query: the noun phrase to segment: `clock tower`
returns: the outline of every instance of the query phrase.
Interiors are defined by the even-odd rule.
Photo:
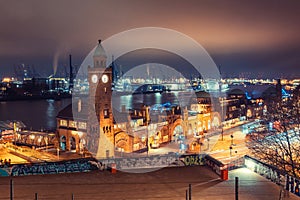
[[[88,150],[94,154],[98,158],[103,158],[110,157],[114,156],[114,130],[113,125],[112,102],[112,68],[106,68],[106,63],[107,57],[103,47],[100,39],[99,42],[94,52],[93,59],[93,67],[88,66],[89,93],[89,101],[88,124],[87,136],[88,138]]]

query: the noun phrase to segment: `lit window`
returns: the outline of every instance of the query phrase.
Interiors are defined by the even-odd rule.
[[[60,126],[64,126],[67,127],[67,120],[60,120]]]
[[[69,127],[73,128],[77,128],[77,123],[74,121],[69,121]]]
[[[84,122],[79,122],[78,124],[78,128],[81,129],[86,129],[86,123]]]
[[[109,118],[109,109],[104,109],[104,118]]]

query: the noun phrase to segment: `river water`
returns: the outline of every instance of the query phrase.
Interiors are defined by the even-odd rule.
[[[14,101],[0,102],[0,121],[11,120],[18,120],[22,121],[26,125],[28,129],[37,130],[56,130],[56,117],[59,111],[61,110],[72,102],[72,98],[69,99],[63,99],[58,101],[52,100],[38,100]],[[187,92],[183,93],[173,92],[168,93],[153,93],[147,94],[125,95],[112,95],[112,101],[113,107],[118,110],[122,110],[122,106],[126,106],[126,109],[137,108],[142,104],[152,106],[156,104],[164,104],[166,103],[179,105],[183,107],[187,105],[192,94]]]
[[[58,101],[52,100],[34,100],[14,101],[0,102],[0,121],[11,120],[18,120],[22,121],[26,125],[28,129],[37,130],[42,130],[40,129],[49,130],[54,130],[56,127],[56,117],[59,111],[71,103],[71,98],[69,99],[63,99]]]

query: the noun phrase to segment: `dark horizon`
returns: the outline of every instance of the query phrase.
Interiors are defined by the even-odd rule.
[[[6,76],[13,76],[15,66],[23,64],[28,65],[34,65],[41,76],[48,76],[52,74],[55,66],[64,71],[64,65],[68,66],[68,55],[73,54],[73,64],[79,66],[87,54],[96,46],[98,39],[104,40],[117,33],[139,27],[162,27],[175,30],[187,35],[202,45],[211,56],[217,65],[221,67],[222,77],[273,78],[300,78],[300,38],[299,15],[300,2],[291,0],[287,1],[273,1],[269,0],[245,2],[233,1],[220,2],[204,1],[158,1],[138,1],[134,0],[120,1],[90,1],[86,2],[69,0],[40,2],[35,0],[30,0],[25,2],[13,1],[2,3],[0,10],[0,23],[1,27],[0,42],[0,78]]]

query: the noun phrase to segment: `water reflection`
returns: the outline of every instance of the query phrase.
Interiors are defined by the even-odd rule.
[[[18,120],[22,121],[26,124],[28,129],[39,130],[43,129],[50,130],[56,130],[56,117],[59,111],[71,103],[72,99],[64,99],[60,101],[48,100],[22,101],[0,102],[0,120]],[[157,104],[163,104],[167,103],[179,105],[183,107],[189,104],[192,97],[195,93],[189,93],[165,92],[163,93],[137,94],[132,95],[132,94],[127,95],[115,93],[113,93],[112,102],[113,108],[119,111],[130,109],[140,109],[143,104],[150,106]]]
[[[42,130],[40,129],[48,130],[52,130],[56,129],[56,116],[60,110],[66,106],[71,103],[71,99],[64,99],[60,101],[46,100],[19,101],[15,101],[1,102],[0,105],[0,121],[11,120],[18,120],[22,121],[26,124],[28,129],[37,130]]]
[[[55,103],[55,101],[53,100],[47,100],[48,105],[47,108],[46,114],[48,119],[55,119],[57,114],[57,112],[54,105]],[[55,127],[56,125],[55,120],[48,120],[47,123],[47,127]]]

